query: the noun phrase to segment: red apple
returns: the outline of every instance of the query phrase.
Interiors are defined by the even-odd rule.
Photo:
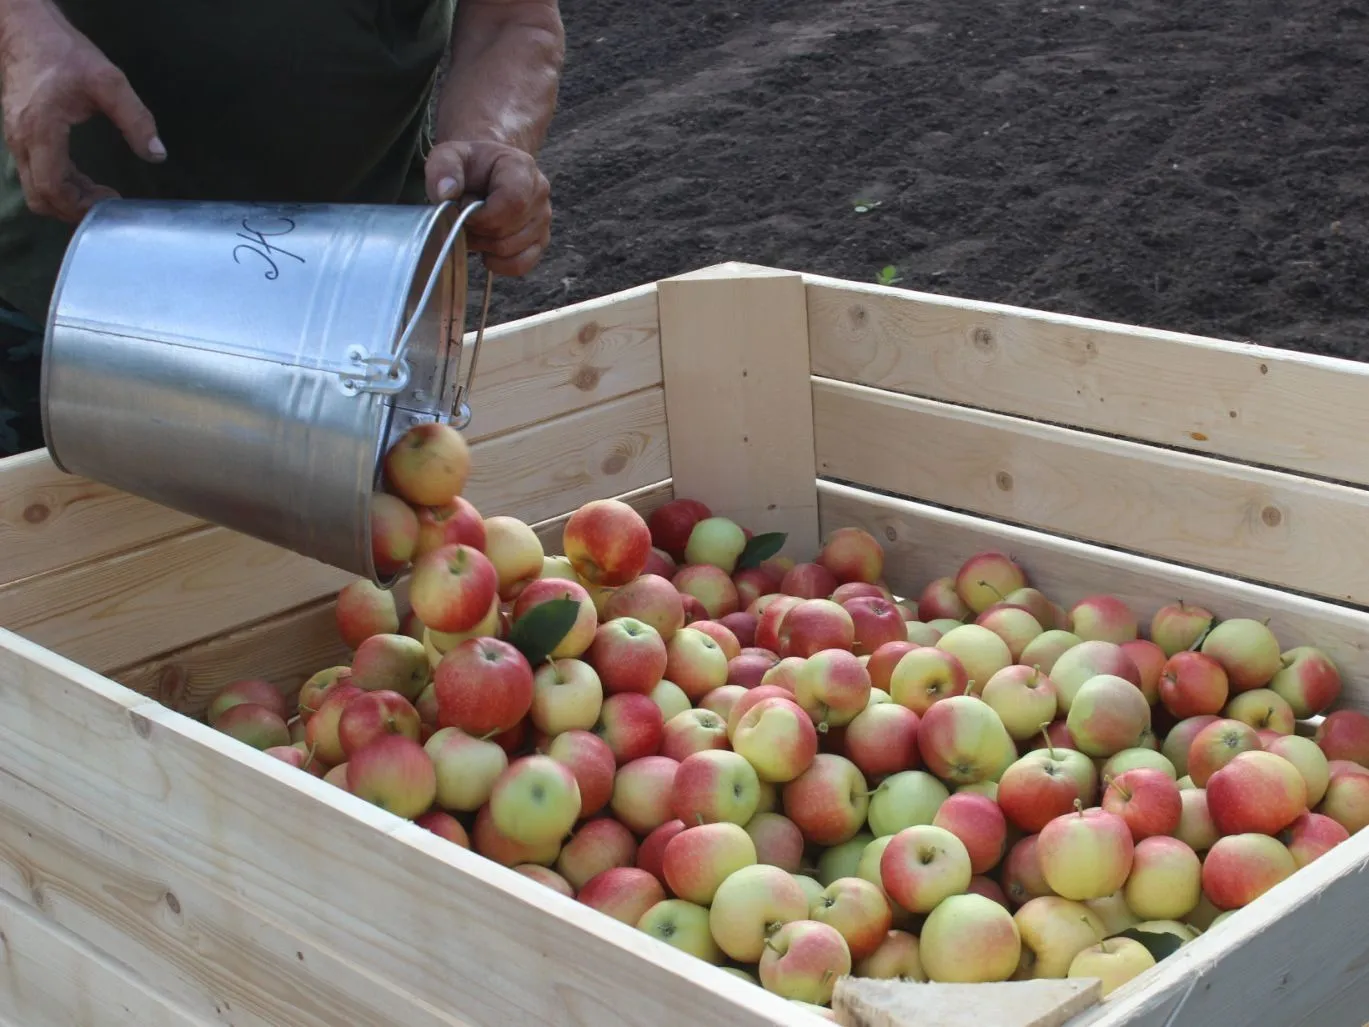
[[[615,781],[610,805],[615,816],[641,838],[665,822],[672,819],[671,802],[675,775],[680,763],[667,757],[659,756],[646,756],[626,764],[619,768]]]
[[[846,725],[869,704],[871,687],[868,673],[858,658],[849,651],[834,648],[817,652],[808,657],[796,673],[795,690],[796,701],[812,718],[819,732],[825,734],[829,728]]]
[[[1369,825],[1369,773],[1360,764],[1342,760],[1332,760],[1329,765],[1329,781],[1322,801],[1315,811],[1330,817],[1354,834]]]
[[[971,857],[964,843],[945,827],[924,824],[907,827],[893,835],[880,858],[879,870],[884,889],[898,905],[912,913],[929,913],[947,897],[965,893],[973,876]]]
[[[413,823],[463,848],[470,849],[471,844],[468,832],[462,823],[450,814],[439,810],[435,810],[417,817]]]
[[[636,858],[636,866],[648,872],[664,886],[666,882],[664,875],[663,864],[665,847],[674,836],[685,830],[686,826],[682,820],[674,819],[662,823],[647,833],[638,848]]]
[[[830,1002],[838,979],[849,974],[852,966],[850,949],[838,930],[827,924],[812,920],[799,920],[785,924],[767,938],[758,966],[758,976],[763,987],[768,991],[793,1001],[824,1007]]]
[[[919,620],[926,622],[942,619],[965,621],[972,613],[971,609],[960,597],[956,589],[956,579],[951,577],[944,577],[932,581],[925,586],[919,597],[917,611]]]
[[[1069,610],[1072,626],[1072,632],[1085,641],[1096,640],[1120,644],[1137,639],[1139,633],[1136,615],[1123,600],[1113,595],[1103,594],[1090,596],[1080,600]]]
[[[604,740],[591,732],[582,730],[570,730],[557,735],[550,742],[545,751],[547,755],[566,766],[576,778],[581,797],[581,817],[589,817],[608,806],[612,794],[617,765],[613,752]]]
[[[1121,649],[1137,668],[1141,679],[1140,687],[1148,702],[1153,706],[1159,699],[1160,680],[1168,659],[1158,645],[1151,641],[1143,639],[1134,639],[1119,644]]]
[[[1004,860],[1001,874],[1004,891],[1012,904],[1021,906],[1032,898],[1053,895],[1053,891],[1042,873],[1037,849],[1039,840],[1039,834],[1029,834],[1013,844]]]
[[[870,705],[856,715],[846,727],[844,738],[845,755],[870,779],[876,780],[897,772],[919,767],[921,763],[917,740],[920,719],[917,714],[903,706],[891,702]]]
[[[1033,614],[1023,607],[999,603],[979,614],[974,623],[991,631],[999,637],[1008,648],[1010,659],[1014,662],[1020,662],[1023,654],[1029,644],[1043,633],[1043,627]]]
[[[1219,719],[1216,715],[1208,714],[1183,719],[1176,724],[1165,734],[1161,749],[1162,753],[1174,767],[1178,778],[1188,775],[1188,756],[1193,740],[1203,728]]]
[[[1092,761],[1076,750],[1060,748],[1052,744],[1023,755],[1006,769],[999,779],[996,798],[1006,817],[1019,829],[1028,833],[1037,833],[1052,820],[1074,809],[1076,802],[1091,806],[1096,794],[1098,783],[1097,771]]]
[[[1200,651],[1218,661],[1227,673],[1232,695],[1266,686],[1283,666],[1280,648],[1277,639],[1266,624],[1249,618],[1233,618],[1219,623],[1209,631],[1201,643]]]
[[[782,579],[779,591],[784,594],[798,597],[802,599],[824,599],[830,597],[840,583],[829,570],[817,563],[800,563],[789,570]]]
[[[348,648],[354,650],[367,638],[375,634],[399,632],[400,623],[393,592],[378,586],[367,578],[357,578],[339,591],[335,607],[335,620],[339,635]]]
[[[1203,894],[1220,910],[1234,910],[1252,902],[1298,870],[1296,861],[1286,846],[1277,839],[1264,834],[1248,833],[1223,837],[1214,844],[1204,860],[1201,874]]]
[[[887,689],[893,702],[903,706],[922,716],[936,703],[949,697],[963,695],[968,687],[969,677],[965,667],[958,657],[947,651],[933,647],[920,647],[909,651],[900,658],[890,675]]]
[[[669,580],[673,578],[679,567],[673,556],[654,546],[648,555],[642,574],[648,574],[660,576]],[[573,567],[570,572],[573,574]]]
[[[1297,719],[1307,719],[1328,710],[1340,695],[1342,686],[1341,676],[1334,662],[1322,650],[1309,646],[1299,646],[1281,654],[1281,668],[1270,681],[1268,687],[1289,703]]]
[[[910,641],[892,641],[879,646],[870,656],[866,668],[870,676],[872,686],[892,695],[891,678],[893,672],[904,655],[915,649],[922,648],[917,643]]]
[[[1080,901],[1105,898],[1122,888],[1131,870],[1135,844],[1128,824],[1119,816],[1097,806],[1059,816],[1043,827],[1038,836],[1037,854],[1044,879],[1054,892],[1064,898]]]
[[[723,652],[725,659],[729,662],[741,654],[741,645],[736,636],[727,628],[716,620],[700,620],[692,622],[689,626],[695,630],[703,632],[715,641]]]
[[[871,655],[882,645],[892,642],[906,642],[907,634],[906,623],[897,607],[882,597],[858,596],[839,604],[851,617],[854,632],[852,650],[857,655]]]
[[[401,734],[386,734],[353,753],[347,762],[347,790],[359,797],[401,817],[412,819],[429,810],[435,798],[437,784],[433,763],[421,745],[413,739]]]
[[[1209,809],[1214,823],[1223,836],[1250,833],[1277,834],[1308,810],[1306,783],[1297,768],[1283,757],[1265,751],[1256,750],[1239,753],[1211,775],[1205,787]]]
[[[844,608],[828,599],[817,598],[802,600],[785,614],[779,625],[779,654],[783,657],[808,657],[826,649],[842,649],[851,652],[855,636],[854,623],[850,614]]]
[[[859,877],[845,876],[834,880],[824,888],[819,898],[810,905],[809,917],[834,928],[842,935],[854,960],[862,960],[874,954],[885,941],[892,923],[892,910],[880,887]]]
[[[740,646],[742,652],[755,647],[755,634],[759,619],[757,615],[748,612],[744,610],[739,610],[719,618],[717,623],[728,630]]]
[[[300,721],[307,726],[308,721],[317,710],[326,696],[341,682],[346,681],[350,678],[351,670],[348,665],[338,665],[317,672],[306,680],[301,687],[298,697],[297,708]]]
[[[1229,686],[1226,672],[1216,660],[1197,651],[1183,650],[1170,657],[1164,666],[1159,685],[1160,702],[1176,717],[1183,719],[1199,716],[1220,714],[1229,697]]]
[[[672,816],[690,826],[706,823],[729,822],[744,826],[755,813],[760,801],[760,782],[755,769],[742,755],[730,750],[706,750],[690,754],[680,762],[674,779],[671,800]]]
[[[584,654],[596,637],[598,618],[594,603],[587,590],[579,583],[553,578],[544,578],[529,582],[520,592],[512,608],[512,621],[517,622],[535,608],[553,600],[570,599],[580,603],[576,619],[562,640],[549,655],[556,659],[580,657]]]
[[[642,573],[652,546],[652,536],[646,522],[636,510],[621,500],[605,499],[586,502],[570,516],[563,529],[563,551],[580,579],[590,585],[612,587],[625,585]]]
[[[751,567],[734,572],[732,579],[737,592],[740,611],[747,611],[757,599],[766,594],[776,592],[783,577],[776,577],[760,567]]]
[[[663,641],[667,641],[685,624],[684,597],[667,578],[644,574],[616,590],[606,599],[601,620],[607,623],[626,616],[635,619],[655,629]]]
[[[1211,776],[1241,752],[1261,749],[1262,745],[1254,729],[1239,721],[1223,718],[1210,722],[1195,734],[1189,748],[1187,763],[1188,775],[1197,787],[1206,787]]]
[[[969,855],[972,873],[983,875],[998,865],[1005,852],[1007,840],[1007,823],[999,804],[986,796],[964,792],[952,794],[938,808],[932,820],[933,825],[949,831],[963,843]]]
[[[1140,691],[1142,683],[1137,666],[1118,644],[1100,640],[1082,641],[1061,653],[1049,672],[1060,698],[1059,708],[1062,715],[1068,715],[1076,694],[1086,681],[1101,675],[1112,675],[1130,682]]]
[[[483,552],[486,544],[486,534],[484,522],[476,507],[467,499],[459,495],[453,497],[450,502],[424,507],[418,511],[419,530],[415,554],[417,558],[445,545],[456,543],[468,545]]]
[[[756,813],[745,825],[745,829],[755,845],[756,862],[773,865],[797,874],[802,866],[805,842],[801,831],[791,819],[773,811]]]
[[[676,561],[684,561],[685,549],[695,524],[712,516],[712,512],[704,503],[688,498],[677,498],[669,501],[651,513],[647,520],[652,545],[668,554]]]
[[[816,561],[833,574],[839,583],[862,583],[873,584],[881,580],[884,569],[884,552],[880,543],[868,532],[858,527],[841,527],[829,533]]]
[[[1139,768],[1126,771],[1108,782],[1101,804],[1103,809],[1121,817],[1130,829],[1134,841],[1138,842],[1155,835],[1171,835],[1179,828],[1183,806],[1179,789],[1174,779],[1161,771],[1149,768]]]
[[[608,869],[632,867],[637,853],[637,841],[628,828],[610,817],[600,817],[583,823],[563,846],[557,860],[557,870],[575,892],[579,892],[591,880]]]
[[[711,749],[724,749],[729,747],[725,719],[717,713],[706,709],[690,709],[677,715],[665,723],[660,753],[680,762],[691,754]]]
[[[665,675],[667,660],[666,644],[657,630],[645,622],[632,617],[622,616],[599,625],[583,658],[597,671],[605,693],[635,692],[648,695]]]
[[[954,784],[970,784],[998,779],[1016,758],[1016,749],[1002,722],[990,706],[974,696],[958,695],[943,699],[930,707],[921,717],[918,734],[919,750],[926,768],[943,781]]]
[[[660,709],[650,697],[634,692],[622,692],[604,698],[595,732],[609,745],[619,766],[660,752],[664,734],[664,720]]]
[[[209,704],[206,713],[206,722],[212,727],[218,728],[219,717],[237,705],[251,704],[265,709],[284,721],[287,715],[287,705],[282,691],[266,679],[244,679],[232,682],[219,690]],[[348,668],[345,675],[340,668],[331,674],[333,680],[351,673]],[[315,682],[319,675],[314,675],[305,685]],[[326,670],[320,674],[330,674]]]
[[[376,690],[354,697],[341,712],[337,727],[338,740],[345,756],[350,760],[353,755],[373,741],[387,734],[400,734],[419,742],[420,720],[417,710],[405,697],[391,690]]]
[[[340,741],[338,731],[341,714],[352,700],[366,693],[362,690],[344,682],[332,688],[306,724],[306,742],[319,760],[332,766],[345,762],[347,758]]]
[[[1369,767],[1369,715],[1354,709],[1340,709],[1329,713],[1317,726],[1314,738],[1329,760],[1345,760]]]
[[[535,881],[550,889],[559,893],[568,898],[574,898],[574,893],[570,884],[560,873],[538,864],[529,863],[519,865],[511,868],[516,872]]]
[[[784,785],[782,796],[783,808],[812,845],[837,846],[853,838],[865,823],[869,805],[869,787],[859,768],[850,760],[835,754],[817,753],[807,769]],[[767,700],[777,704],[784,700]],[[764,704],[756,710],[765,711]]]
[[[972,613],[979,614],[1014,591],[1028,586],[1029,582],[1023,569],[1007,555],[996,551],[985,551],[972,556],[963,563],[954,579],[957,594]]]
[[[648,872],[635,867],[616,867],[602,871],[587,881],[576,896],[578,902],[634,927],[651,907],[667,898],[662,883]]]
[[[724,720],[724,725],[729,720],[732,708],[739,699],[748,694],[749,690],[739,685],[724,685],[709,692],[698,701],[698,709],[706,710],[716,714]]]
[[[409,565],[414,556],[418,538],[419,524],[415,510],[401,498],[387,493],[374,493],[371,498],[370,527],[372,557],[377,573],[384,577],[393,577]]]
[[[524,864],[535,864],[548,867],[555,863],[561,847],[560,839],[537,846],[523,845],[502,834],[493,822],[488,802],[478,811],[471,834],[474,850],[484,857],[509,868]]]
[[[439,726],[456,726],[476,737],[509,730],[530,711],[534,689],[533,672],[526,658],[510,643],[495,638],[479,638],[465,641],[444,655],[434,671],[433,680],[439,715]]]
[[[456,633],[467,631],[485,618],[498,593],[499,579],[495,566],[483,552],[467,545],[456,543],[440,547],[426,554],[414,563],[410,581],[410,602],[415,613],[427,628],[437,632]]]
[[[1181,600],[1158,609],[1152,617],[1149,636],[1169,657],[1181,651],[1192,649],[1206,633],[1215,620],[1214,614],[1202,607],[1186,604]]]
[[[754,604],[751,610],[758,618],[755,639],[756,646],[766,649],[779,655],[781,646],[779,632],[780,626],[789,611],[804,601],[797,597],[785,595],[764,596]],[[851,636],[854,637],[854,627]]]
[[[739,685],[747,689],[757,687],[766,673],[779,662],[779,658],[768,651],[752,649],[743,651],[728,661],[727,683]]]
[[[384,479],[399,497],[416,506],[435,506],[448,502],[463,491],[470,469],[471,460],[469,448],[462,434],[453,425],[437,422],[422,422],[412,426],[388,450],[383,461]]]
[[[1349,840],[1351,834],[1345,827],[1329,817],[1318,813],[1304,813],[1297,818],[1280,833],[1279,838],[1289,850],[1299,868],[1304,867],[1342,842]]]
[[[717,618],[737,612],[741,609],[739,594],[729,574],[724,570],[710,564],[691,564],[683,567],[673,576],[672,583],[682,594],[692,596],[701,602],[710,618]]]
[[[738,824],[726,821],[705,823],[687,828],[670,839],[664,849],[662,867],[669,890],[677,897],[702,906],[710,904],[723,881],[735,871],[757,863],[756,848],[749,834]]]

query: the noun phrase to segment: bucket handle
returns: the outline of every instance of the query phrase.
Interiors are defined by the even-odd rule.
[[[401,393],[408,384],[409,370],[404,361],[411,337],[427,307],[449,255],[469,216],[483,205],[482,200],[474,200],[461,211],[439,250],[420,299],[391,356],[359,357],[362,362],[368,364],[388,364],[378,376],[368,378],[362,386],[350,380],[356,390],[391,395]],[[486,269],[481,314],[472,350],[471,361],[464,380],[458,386],[449,420],[455,428],[463,429],[469,424],[472,414],[468,399],[484,334],[486,329],[494,276]],[[445,201],[437,209],[438,216],[454,202]]]

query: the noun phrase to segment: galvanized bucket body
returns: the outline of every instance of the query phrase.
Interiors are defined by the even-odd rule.
[[[456,405],[466,298],[465,238],[455,231],[466,215],[452,207],[287,205],[112,200],[100,203],[86,216],[69,245],[50,305],[42,367],[42,416],[46,445],[59,467],[386,584],[376,572],[370,545],[370,503],[387,445],[417,420],[446,420]],[[399,339],[416,314],[402,362],[394,360]]]

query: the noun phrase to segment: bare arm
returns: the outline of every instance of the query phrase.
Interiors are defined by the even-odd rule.
[[[471,218],[469,237],[472,248],[485,253],[487,266],[496,273],[521,276],[537,264],[550,241],[550,187],[535,160],[554,113],[566,43],[557,0],[460,0],[454,25],[451,66],[439,97],[435,131],[437,143],[426,164],[428,192],[432,200],[452,199],[465,193],[482,197],[486,205]]]
[[[160,162],[167,154],[157,135],[155,121],[120,70],[66,20],[52,0],[0,0],[0,101],[3,105],[5,141],[14,157],[28,206],[36,213],[74,222],[96,201],[115,192],[92,181],[71,163],[68,145],[70,128],[102,112],[120,129],[131,149],[145,160]]]

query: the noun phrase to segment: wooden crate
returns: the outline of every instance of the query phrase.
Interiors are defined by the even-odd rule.
[[[567,514],[588,499],[620,495],[645,512],[675,495],[696,497],[758,529],[789,532],[789,555],[810,559],[827,529],[860,524],[886,544],[888,582],[906,595],[982,548],[1007,548],[1059,603],[1111,590],[1146,615],[1176,597],[1211,605],[1222,616],[1266,616],[1284,644],[1318,643],[1344,670],[1347,704],[1369,710],[1369,462],[1364,442],[1369,366],[730,263],[499,327],[488,335],[475,392],[473,502],[534,523],[551,553]],[[40,452],[0,462],[0,802],[0,1024],[138,1025],[490,1027],[818,1023],[789,1004],[211,730],[194,719],[227,680],[264,674],[295,689],[314,670],[348,658],[333,630],[332,601],[346,574],[56,470]],[[1369,861],[1369,835],[1359,834],[1070,1023],[1096,1025],[1359,1025],[1369,1018],[1369,893],[1358,874]]]

